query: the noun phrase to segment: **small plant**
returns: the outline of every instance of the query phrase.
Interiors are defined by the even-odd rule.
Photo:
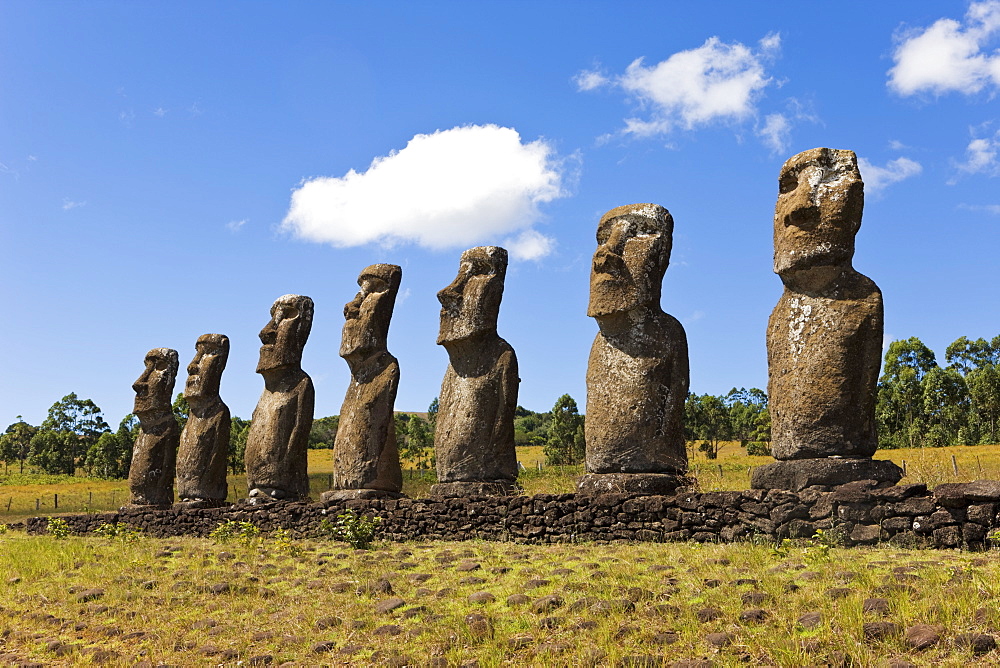
[[[66,539],[70,534],[70,528],[65,519],[49,517],[47,520],[47,526],[46,531],[56,539]]]
[[[987,535],[987,541],[995,548],[1000,548],[1000,529],[996,529]]]
[[[254,545],[257,541],[261,532],[252,522],[244,521],[226,520],[222,522],[210,533],[209,537],[217,543],[222,544],[233,542],[238,542],[248,547]]]
[[[289,554],[292,556],[298,556],[302,553],[302,549],[294,543],[292,533],[289,529],[279,528],[274,532],[272,537],[279,551]]]
[[[790,551],[794,544],[791,539],[786,538],[773,545],[771,551],[772,556],[782,559],[788,557]]]
[[[817,529],[810,541],[808,546],[803,550],[803,555],[806,560],[811,563],[817,563],[826,562],[831,559],[830,549],[836,544],[835,535],[831,532],[827,532],[821,529]]]
[[[348,509],[337,516],[336,523],[332,523],[328,520],[324,520],[320,525],[320,531],[335,539],[345,541],[356,549],[368,549],[371,545],[378,526],[382,519],[376,516],[371,517],[356,514],[353,510]]]
[[[1,535],[5,534],[8,530],[8,525],[3,523],[0,523],[0,535]]]
[[[95,531],[96,534],[110,540],[115,539],[129,543],[138,541],[142,535],[141,531],[135,529],[127,525],[114,523],[102,523]]]

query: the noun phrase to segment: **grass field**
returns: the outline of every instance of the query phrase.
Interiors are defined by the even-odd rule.
[[[128,482],[65,476],[11,474],[0,478],[0,520],[7,522],[17,521],[29,516],[105,511],[118,508],[128,500]],[[877,459],[890,459],[908,471],[904,482],[923,482],[932,487],[943,482],[958,482],[979,479],[1000,479],[1000,445],[987,446],[884,450],[876,452]],[[702,491],[748,489],[751,468],[774,461],[769,457],[751,457],[735,442],[723,444],[717,460],[709,460],[701,452],[695,452],[690,461],[691,472]],[[518,447],[517,456],[523,467],[520,482],[526,494],[547,493],[566,493],[574,491],[574,478],[583,473],[582,466],[545,467],[542,446]],[[312,497],[330,488],[332,477],[332,452],[328,450],[309,450],[309,466]],[[426,496],[434,481],[432,472],[404,469],[404,492],[412,497]],[[230,475],[229,480],[230,502],[246,496],[246,481],[244,475]]]
[[[0,537],[0,660],[59,665],[250,665],[279,664],[372,666],[652,666],[690,659],[689,666],[924,665],[947,666],[996,665],[1000,657],[989,645],[1000,622],[1000,561],[991,554],[831,548],[816,545],[590,544],[528,546],[483,542],[379,544],[366,553],[338,542],[276,540],[272,537],[222,545],[198,538],[122,540],[96,537],[56,539],[10,532]]]

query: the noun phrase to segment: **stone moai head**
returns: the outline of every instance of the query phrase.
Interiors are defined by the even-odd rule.
[[[219,334],[204,334],[197,339],[195,356],[187,368],[188,376],[185,386],[184,394],[187,399],[210,399],[219,396],[221,377],[227,363],[230,347],[230,342],[227,336]]]
[[[774,270],[786,284],[793,283],[805,289],[821,287],[828,281],[850,267],[855,248],[855,237],[861,223],[864,200],[863,185],[855,153],[848,150],[817,148],[800,153],[786,161],[780,172],[779,190],[774,219]]]
[[[165,348],[156,348],[149,351],[145,357],[145,370],[132,386],[136,394],[133,412],[137,415],[171,411],[172,395],[179,366],[177,350]]]
[[[493,246],[483,246],[469,249],[462,254],[458,274],[452,283],[438,293],[437,297],[442,306],[440,314],[440,329],[437,343],[443,345],[468,339],[480,334],[496,332],[498,315],[503,292],[508,255],[504,248]]]
[[[673,218],[664,207],[654,204],[635,204],[615,208],[605,214],[598,225],[597,236],[598,247],[593,256],[588,316],[597,317],[627,311],[639,307],[659,304],[662,280],[668,264],[672,245]]]
[[[342,341],[339,355],[344,358],[354,355],[365,355],[386,349],[388,331],[401,279],[401,267],[390,264],[374,264],[364,269],[360,274],[357,281],[360,289],[354,299],[345,305],[344,310],[345,322],[342,333]]]
[[[258,335],[262,343],[256,373],[261,373],[285,367],[300,367],[303,350],[311,329],[314,307],[310,297],[299,295],[284,295],[276,300],[271,308],[271,319]]]

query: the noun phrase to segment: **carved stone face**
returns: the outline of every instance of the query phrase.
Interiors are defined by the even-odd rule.
[[[132,386],[136,394],[133,412],[139,414],[160,411],[170,411],[174,385],[179,366],[177,351],[165,348],[157,348],[149,351],[145,357],[145,370]]]
[[[668,265],[672,244],[673,219],[665,208],[654,204],[636,204],[616,208],[603,215],[597,230],[597,246],[592,263],[590,300],[587,315],[594,317],[628,311],[635,307],[659,303],[662,279]]]
[[[344,306],[345,323],[343,329],[340,356],[345,357],[356,354],[366,355],[378,350],[385,350],[388,330],[401,278],[401,269],[398,265],[384,264],[375,264],[364,269],[358,277],[359,291],[353,300]]]
[[[313,302],[309,297],[298,295],[286,295],[277,299],[271,307],[271,319],[258,335],[262,343],[257,370],[257,374],[284,367],[296,367],[300,366],[303,349],[310,333],[313,315]]]
[[[498,314],[503,292],[508,257],[506,249],[493,246],[471,248],[462,254],[458,274],[452,283],[438,293],[437,297],[442,306],[440,314],[440,327],[437,344],[461,341],[480,334],[496,331]]]
[[[227,362],[230,346],[228,336],[217,334],[206,334],[199,337],[196,343],[196,354],[187,368],[188,375],[184,392],[186,399],[197,399],[201,398],[210,399],[218,396],[221,378]]]
[[[774,270],[783,280],[814,282],[827,275],[839,274],[843,268],[849,267],[854,253],[854,240],[861,223],[863,204],[863,186],[855,155],[852,151],[817,148],[799,154],[789,159],[782,168],[779,179],[779,190],[774,219]]]

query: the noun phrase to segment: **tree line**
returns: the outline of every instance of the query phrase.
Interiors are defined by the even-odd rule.
[[[890,343],[878,385],[876,418],[879,448],[992,444],[1000,442],[1000,338],[971,340],[963,335],[945,349],[945,366],[938,365],[935,354],[916,337]],[[20,418],[0,435],[0,457],[5,463],[5,473],[14,465],[23,474],[26,465],[44,473],[74,475],[81,468],[88,477],[127,478],[139,422],[133,414],[126,415],[113,431],[105,421],[101,410],[94,402],[71,393],[50,406],[46,418],[36,427]],[[685,437],[690,447],[714,459],[724,442],[737,441],[752,455],[770,455],[770,423],[765,392],[757,388],[734,388],[723,396],[689,393],[684,407]],[[516,446],[542,446],[548,465],[580,465],[585,458],[584,417],[570,394],[559,396],[550,412],[539,413],[517,405],[514,421],[514,438]],[[434,468],[433,440],[439,403],[435,397],[425,413],[395,413],[395,432],[401,460],[420,470]],[[228,465],[232,473],[244,472],[244,454],[251,421],[232,416]],[[332,449],[340,419],[335,415],[314,419],[309,438],[309,448]],[[173,402],[174,415],[182,429],[188,417],[188,405],[182,393]]]

